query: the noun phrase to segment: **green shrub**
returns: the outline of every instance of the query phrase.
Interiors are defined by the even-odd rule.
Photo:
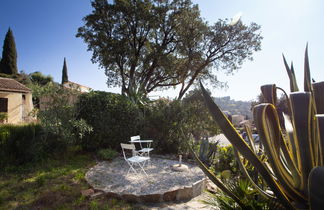
[[[8,124],[4,124],[0,126],[0,166],[4,166],[8,164],[22,164],[31,161],[36,160],[45,156],[46,152],[44,150],[44,140],[42,137],[43,131],[42,127],[38,124],[14,125]]]
[[[229,170],[235,175],[239,172],[239,168],[235,157],[234,155],[233,146],[231,145],[227,145],[229,146],[217,146],[217,156],[212,164],[212,169],[216,172],[221,172],[225,170]]]
[[[246,209],[280,209],[280,206],[276,206],[273,202],[273,204],[259,196],[257,191],[253,187],[249,180],[245,179],[237,179],[232,179],[226,180],[226,186],[234,192],[244,204]],[[238,210],[242,209],[231,197],[225,194],[225,193],[218,189],[215,194],[209,193],[208,199],[203,200],[203,203],[208,204],[214,206],[223,210]]]
[[[88,125],[89,125],[93,128],[93,132],[85,134],[84,138],[81,141],[82,148],[89,151],[95,151],[101,148],[105,148],[120,149],[120,143],[129,141],[131,136],[138,134],[138,129],[140,121],[140,111],[137,106],[124,96],[117,94],[98,91],[80,95],[77,105],[78,117],[84,119]]]
[[[207,136],[212,136],[217,135],[220,131],[220,130],[217,124],[215,124],[210,113],[209,113],[201,92],[199,89],[195,89],[191,91],[190,91],[182,101],[183,101],[183,105],[186,112],[189,113],[188,118],[186,122],[186,127],[188,127],[189,131],[197,142],[198,142]]]
[[[100,159],[105,160],[110,160],[114,159],[117,155],[118,153],[114,150],[107,148],[109,149],[100,149],[97,153],[97,155]]]
[[[43,126],[47,136],[54,135],[57,139],[61,145],[69,146],[68,145],[78,144],[78,140],[83,138],[86,133],[91,133],[92,129],[83,119],[78,117],[76,111],[75,104],[78,99],[79,92],[67,89],[55,84],[50,83],[49,86],[43,89],[38,94],[41,99],[42,97],[42,105],[37,115],[38,118]]]
[[[0,112],[0,123],[2,123],[6,121],[8,117],[8,114],[5,112]]]
[[[91,151],[96,151],[102,148],[110,148],[120,150],[120,143],[129,141],[131,136],[140,134],[143,139],[153,139],[154,152],[165,154],[176,154],[180,153],[184,154],[188,153],[186,142],[192,134],[199,139],[203,135],[213,135],[217,133],[218,129],[210,118],[209,113],[201,110],[202,102],[198,103],[196,98],[186,98],[186,102],[177,100],[160,99],[147,104],[138,106],[124,96],[117,94],[96,91],[90,93],[81,95],[77,104],[78,117],[83,119],[93,128],[93,132],[85,135],[81,142],[82,147],[86,150]]]
[[[188,117],[189,115],[184,108],[183,104],[179,101],[176,100],[172,101],[165,99],[161,99],[156,101],[145,109],[145,115],[143,125],[142,123],[141,136],[145,139],[154,139],[153,143],[154,151],[158,153],[167,154],[177,154],[179,153],[186,154],[188,151],[186,142],[188,135],[185,138],[182,133],[189,134],[189,130],[186,124],[188,121]]]

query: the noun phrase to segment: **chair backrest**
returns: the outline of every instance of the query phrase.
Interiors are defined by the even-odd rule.
[[[126,155],[125,150],[132,150],[132,155],[134,155],[135,149],[135,145],[133,144],[127,144],[121,143],[122,150],[124,158],[125,159],[127,159]]]
[[[136,135],[138,136],[131,136],[131,141],[141,140],[140,139],[140,135]]]

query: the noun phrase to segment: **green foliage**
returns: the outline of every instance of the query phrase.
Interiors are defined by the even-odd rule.
[[[233,199],[220,190],[213,194],[209,192],[209,196],[208,200],[204,200],[203,202],[210,205],[217,207],[223,210],[227,210],[242,209],[246,210],[269,209],[283,209],[278,206],[275,206],[279,208],[269,208],[274,206],[270,204],[270,203],[258,196],[258,191],[254,190],[252,184],[246,179],[233,179],[227,180],[226,187],[228,188],[237,195],[244,205],[244,208],[240,207]]]
[[[1,67],[0,68],[1,72],[0,73],[11,74],[16,74],[18,73],[17,62],[17,55],[16,46],[12,30],[9,27],[7,34],[6,34],[3,46],[2,57],[0,64]]]
[[[229,146],[217,146],[216,158],[213,161],[211,165],[211,170],[212,170],[219,173],[225,170],[230,170],[232,174],[237,175],[238,175],[239,168],[235,157],[234,155],[233,146],[231,145],[227,145]]]
[[[24,71],[20,71],[20,73],[14,74],[10,74],[0,73],[0,77],[9,78],[13,79],[23,84],[28,86],[29,85],[31,84],[31,81],[28,74],[27,75]]]
[[[40,84],[36,82],[35,84],[34,82],[32,83],[27,84],[27,87],[31,89],[32,91],[32,97],[34,107],[38,109],[40,108],[40,98],[43,97],[44,97],[54,89],[57,89],[57,84],[53,83],[50,82],[44,85],[40,85]]]
[[[260,26],[252,22],[248,27],[241,22],[234,25],[229,25],[227,20],[220,20],[211,26],[200,15],[199,7],[188,0],[170,0],[162,1],[158,0],[136,1],[129,0],[119,1],[112,1],[94,0],[92,3],[93,11],[84,18],[85,24],[78,29],[77,37],[81,37],[88,45],[88,50],[93,51],[92,61],[97,63],[104,68],[108,79],[107,86],[122,86],[122,93],[132,97],[135,91],[145,96],[150,92],[157,89],[163,89],[178,85],[181,86],[178,99],[182,98],[188,89],[194,84],[197,79],[208,80],[217,87],[221,85],[213,71],[213,67],[223,69],[229,73],[239,68],[245,59],[252,59],[252,53],[259,50],[262,37],[259,33]]]
[[[125,96],[111,93],[99,92],[93,92],[86,94],[82,94],[77,104],[78,113],[78,117],[83,119],[93,128],[93,132],[84,136],[81,141],[84,149],[95,151],[101,148],[110,148],[120,150],[120,143],[129,141],[131,136],[140,134],[142,138],[154,139],[153,145],[156,153],[189,153],[185,143],[185,139],[181,133],[181,129],[188,137],[196,129],[200,129],[199,132],[204,133],[209,133],[203,126],[197,126],[196,123],[203,123],[208,128],[208,124],[213,122],[205,119],[198,120],[202,113],[195,109],[191,104],[176,100],[172,101],[164,99],[161,99],[145,105],[138,106]],[[216,129],[210,132],[211,134],[216,132],[218,126],[212,125]]]
[[[15,125],[7,124],[2,124],[0,127],[0,168],[10,164],[21,164],[40,159],[44,157],[46,153],[44,146],[45,143],[43,137],[43,131],[42,127],[38,124]]]
[[[188,127],[189,131],[193,136],[197,143],[199,141],[204,137],[213,136],[218,134],[219,132],[219,128],[217,124],[215,124],[203,100],[202,92],[198,89],[194,89],[188,93],[182,101],[183,101],[183,106],[186,112],[191,114],[186,121],[186,127]]]
[[[118,153],[114,150],[107,148],[109,149],[100,149],[97,153],[97,155],[100,159],[105,160],[110,160],[114,159],[117,155]]]
[[[90,204],[93,199],[88,199],[79,193],[83,190],[89,189],[89,185],[84,178],[87,171],[96,164],[92,154],[81,152],[75,148],[69,148],[69,151],[63,154],[58,154],[40,162],[21,166],[13,165],[10,170],[4,170],[1,167],[0,180],[0,209],[90,209]],[[131,205],[124,201],[112,200],[104,196],[99,196],[96,200],[99,209],[133,209]]]
[[[23,164],[32,161],[41,159],[56,152],[64,153],[67,146],[71,145],[78,144],[78,140],[82,139],[86,133],[90,133],[93,129],[82,118],[78,118],[73,104],[74,104],[77,99],[78,93],[72,91],[61,87],[53,83],[49,83],[43,86],[36,84],[31,85],[35,94],[34,96],[38,98],[42,98],[42,107],[38,110],[34,110],[34,112],[41,124],[33,125],[2,125],[0,132],[0,165],[13,164]]]
[[[199,157],[202,162],[206,163],[208,159],[208,152],[210,148],[209,147],[209,143],[208,138],[206,138],[202,140],[199,146]]]
[[[8,114],[5,112],[0,112],[0,123],[2,123],[6,121],[8,117]]]
[[[53,82],[53,77],[49,75],[44,75],[40,72],[36,71],[37,72],[34,72],[30,74],[29,75],[31,82],[36,85],[36,84],[40,86],[44,86],[51,82]]]
[[[141,132],[141,136],[147,138],[154,139],[154,145],[155,151],[159,153],[170,154],[176,154],[180,153],[184,154],[188,153],[188,149],[186,143],[185,143],[187,139],[182,136],[181,130],[187,134],[190,134],[187,124],[190,114],[185,109],[181,101],[176,100],[172,101],[165,99],[161,99],[156,101],[152,104],[146,108],[145,113],[145,119],[142,126]]]
[[[120,143],[129,141],[130,137],[138,133],[140,111],[137,106],[124,96],[105,92],[95,91],[89,93],[80,95],[77,107],[78,117],[84,119],[88,125],[89,125],[93,128],[93,132],[84,136],[81,141],[82,147],[87,150],[95,151],[101,148],[105,148],[120,149]]]
[[[68,78],[68,74],[67,69],[66,60],[64,57],[64,62],[62,72],[62,80],[61,84],[62,84],[69,81]]]
[[[205,106],[200,100],[202,97],[199,92],[196,90],[189,93],[182,101],[178,100],[159,99],[144,107],[144,119],[141,125],[141,137],[154,139],[154,147],[156,148],[155,152],[166,153],[173,153],[177,154],[179,153],[188,154],[189,151],[185,142],[189,138],[195,137],[196,143],[206,137],[216,135],[219,131],[218,126],[214,124],[210,114],[206,111]],[[210,157],[209,151],[206,151],[206,155]],[[183,132],[185,136],[184,138]]]
[[[78,99],[79,93],[75,91],[68,89],[62,87],[57,85],[46,86],[42,90],[46,90],[40,93],[40,97],[43,101],[42,106],[36,115],[41,122],[47,135],[53,135],[57,137],[61,141],[62,145],[74,144],[83,139],[84,136],[92,132],[92,128],[87,124],[85,120],[78,116],[75,105],[74,105]]]

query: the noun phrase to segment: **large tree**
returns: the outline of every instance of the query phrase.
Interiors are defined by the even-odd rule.
[[[16,74],[18,73],[17,62],[17,54],[15,42],[12,30],[9,27],[7,34],[6,34],[3,46],[2,58],[0,64],[0,73],[11,74]]]
[[[199,79],[208,81],[215,86],[219,85],[216,74],[217,70],[221,69],[230,73],[239,68],[245,59],[252,59],[252,53],[260,49],[261,36],[259,32],[260,26],[252,22],[248,27],[240,21],[236,24],[230,25],[227,20],[220,20],[213,25],[209,24],[201,18],[199,8],[189,0],[117,0],[113,1],[101,0],[95,0],[91,2],[94,10],[84,18],[85,25],[78,29],[77,37],[81,37],[88,45],[88,50],[93,52],[92,61],[99,64],[105,71],[108,86],[121,86],[123,94],[130,96],[137,94],[144,96],[151,91],[179,85],[181,87],[178,98],[182,98],[187,90]]]

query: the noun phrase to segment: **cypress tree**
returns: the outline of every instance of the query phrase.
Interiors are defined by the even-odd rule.
[[[62,84],[66,82],[68,82],[68,76],[67,69],[66,60],[64,57],[64,62],[62,72]]]
[[[4,41],[2,56],[1,65],[1,70],[0,68],[1,73],[10,74],[16,74],[18,73],[17,62],[17,55],[16,46],[12,30],[9,28]]]

